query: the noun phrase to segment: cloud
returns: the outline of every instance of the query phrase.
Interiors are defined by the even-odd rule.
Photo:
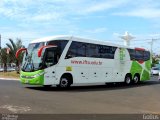
[[[139,9],[135,9],[128,12],[123,12],[115,13],[112,15],[126,16],[140,17],[145,18],[151,19],[154,18],[160,18],[160,9],[152,8],[143,8]]]
[[[97,28],[90,30],[86,30],[85,32],[87,33],[94,34],[97,33],[95,34],[102,33],[103,33],[107,31],[107,28],[101,27],[103,28]]]
[[[52,1],[48,0],[22,0],[24,1],[18,0],[1,0],[0,3],[0,16],[2,16],[2,15],[11,19],[19,20],[24,21],[55,21],[61,19],[61,18],[66,19],[67,16],[72,15],[76,16],[84,14],[89,14],[97,12],[103,11],[114,8],[118,7],[127,3],[131,0],[120,0],[116,1],[106,0],[98,0],[100,1],[92,0],[56,0]]]
[[[111,9],[116,8],[123,6],[129,2],[131,0],[120,0],[116,1],[107,0],[103,1],[94,2],[90,5],[87,6],[89,7],[85,7],[87,8],[81,11],[84,13],[88,13],[86,14],[91,13],[98,12]]]
[[[158,18],[159,20],[160,16],[160,4],[159,0],[141,0],[137,1],[133,1],[129,4],[127,4],[125,8],[115,12],[112,12],[112,15],[121,16],[132,17],[136,17],[148,19],[156,19]]]
[[[55,12],[56,13],[50,13],[44,14],[36,15],[31,18],[33,21],[38,21],[36,22],[40,21],[38,22],[44,21],[48,21],[60,19],[60,18],[63,16],[59,14]]]
[[[131,16],[135,17],[152,18],[159,18],[160,14],[160,10],[159,8],[160,4],[158,0],[152,1],[154,0],[143,0],[139,1],[123,0],[113,0],[115,1],[109,0],[97,0],[99,1],[93,0],[56,0],[52,1],[48,0],[19,0],[1,0],[0,3],[0,16],[2,17],[4,16],[10,19],[18,20],[24,22],[28,21],[29,22],[40,22],[38,21],[49,22],[58,21],[62,19],[67,19],[68,16],[76,17],[84,15],[88,15],[99,12],[104,12],[105,10],[105,13],[110,10],[114,10],[109,12],[109,14],[119,16]],[[115,10],[119,10],[116,13]]]
[[[152,34],[149,34],[149,36],[152,40],[152,38],[159,39],[160,39],[160,33],[156,33]]]
[[[3,31],[5,32],[1,32],[2,36],[2,47],[4,47],[7,42],[8,44],[8,39],[10,39],[10,38],[14,40],[15,41],[17,39],[21,39],[23,42],[23,46],[24,44],[26,48],[27,47],[30,41],[34,39],[40,38],[41,37],[45,37],[41,35],[37,32],[33,31]]]
[[[121,15],[126,21],[128,17],[134,17],[149,19],[151,24],[153,25],[153,22],[159,23],[160,15],[160,4],[159,0],[139,0],[135,1],[129,0],[0,0],[0,17],[2,18],[1,27],[5,26],[9,26],[8,32],[4,30],[4,34],[7,36],[15,36],[15,37],[19,36],[24,38],[28,38],[28,36],[37,37],[44,37],[41,35],[45,35],[62,34],[68,34],[91,36],[98,36],[99,39],[105,33],[109,32],[113,36],[118,36],[118,33],[112,34],[116,28],[115,32],[121,31],[122,27],[118,28],[120,24],[118,19]],[[127,24],[131,27],[132,22]],[[156,24],[155,27],[160,26],[160,24]],[[108,27],[112,27],[111,29]],[[118,26],[115,28],[113,27]]]
[[[122,34],[115,32],[114,31],[113,36],[118,37]]]
[[[49,21],[59,19],[61,15],[61,12],[57,12],[60,10],[53,4],[50,5],[50,4],[41,0],[34,0],[36,1],[28,0],[21,1],[17,0],[1,0],[0,5],[0,16],[3,16],[8,18],[11,19],[22,21]],[[58,1],[54,1],[55,4]],[[66,1],[64,0],[59,0],[62,1]]]

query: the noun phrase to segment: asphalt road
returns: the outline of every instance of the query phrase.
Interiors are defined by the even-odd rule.
[[[18,81],[8,80],[0,80],[0,113],[14,113],[18,114],[20,113],[24,114],[29,113],[35,114],[39,113],[44,114],[94,114],[117,113],[151,113],[160,114],[160,81],[157,80],[156,76],[149,81],[136,85],[126,86],[121,84],[109,85],[85,86],[76,86],[69,88],[71,89],[64,90],[57,88],[53,87],[48,89],[40,87],[36,87],[23,85]]]

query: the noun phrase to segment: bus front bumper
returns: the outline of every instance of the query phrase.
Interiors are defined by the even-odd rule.
[[[25,72],[21,71],[20,74],[20,80],[22,84],[38,85],[43,85],[44,83],[44,70],[37,70],[39,71],[31,72]]]

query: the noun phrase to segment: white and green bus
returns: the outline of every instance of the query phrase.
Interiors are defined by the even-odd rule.
[[[138,83],[141,81],[145,81],[150,79],[150,71],[151,67],[150,52],[142,48],[131,48],[106,42],[87,39],[71,36],[54,36],[52,37],[44,38],[35,40],[31,42],[27,48],[23,48],[18,50],[16,54],[16,58],[23,51],[25,51],[20,74],[20,79],[21,83],[33,85],[51,86],[54,85],[61,87],[68,87],[73,84],[107,83],[116,82],[124,82],[128,85],[132,83]]]

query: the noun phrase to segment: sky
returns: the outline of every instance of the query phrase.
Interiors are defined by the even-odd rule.
[[[95,39],[99,40],[106,41],[123,45],[123,40],[119,37],[127,31],[136,38],[131,41],[131,47],[143,47],[147,49],[151,48],[149,43],[152,39],[156,39],[153,44],[153,52],[160,53],[160,1],[158,0],[95,0],[0,0],[0,32],[2,39],[2,46],[6,46],[5,45],[9,38],[15,40],[18,38],[22,40],[24,45],[27,47],[30,41],[39,38],[57,35],[70,35],[79,36],[85,38]]]

